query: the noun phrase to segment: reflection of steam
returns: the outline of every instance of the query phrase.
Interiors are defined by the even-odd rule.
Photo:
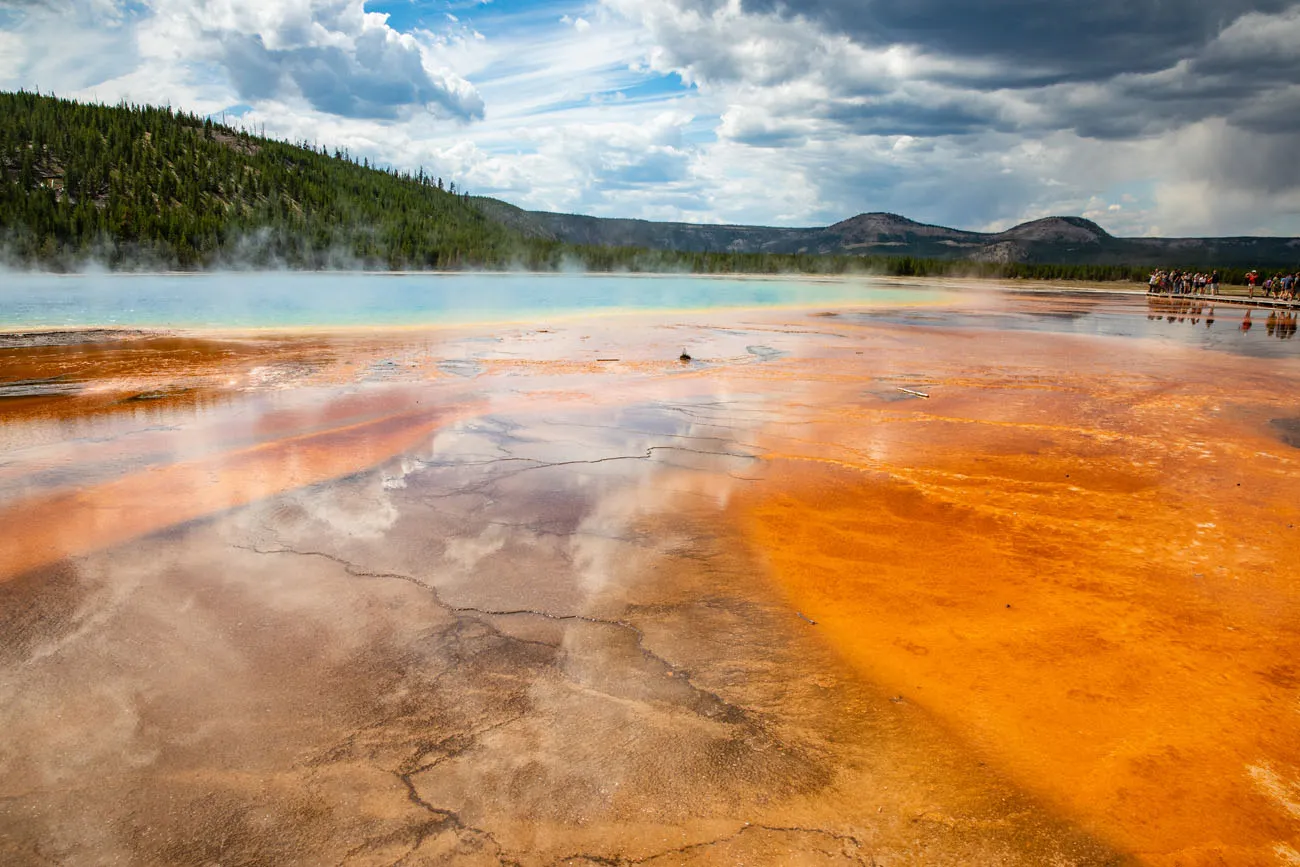
[[[60,653],[96,632],[115,616],[122,605],[138,587],[138,577],[129,570],[114,573],[111,580],[101,564],[92,574],[92,566],[68,567],[70,574],[59,579],[74,586],[79,596],[76,602],[59,602],[69,608],[58,617],[60,628],[36,636],[36,642],[27,649],[26,658],[29,663],[41,662]],[[4,698],[4,686],[0,684],[0,699]],[[7,705],[6,701],[0,700],[0,705]]]

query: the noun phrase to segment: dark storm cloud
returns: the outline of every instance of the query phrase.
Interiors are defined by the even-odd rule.
[[[1293,135],[1300,126],[1300,93],[1295,88],[1251,102],[1227,114],[1227,120],[1233,126],[1248,132],[1281,134],[1293,136],[1286,142],[1286,152],[1278,156],[1284,158],[1290,187],[1300,183],[1300,168],[1296,167],[1298,162],[1295,158],[1297,144]]]
[[[908,0],[744,0],[739,18],[726,0],[664,0],[662,7],[673,10],[658,31],[666,55],[696,78],[769,89],[814,80],[822,97],[768,106],[777,130],[790,118],[811,117],[831,122],[826,134],[945,136],[995,131],[1037,135],[1068,129],[1087,138],[1122,140],[1160,135],[1214,117],[1255,131],[1300,132],[1300,113],[1291,110],[1293,89],[1300,88],[1300,0],[1074,0],[1049,4],[1036,0]],[[735,140],[762,146],[782,143],[765,129],[734,129]],[[866,51],[880,65],[855,65],[854,55],[839,50],[842,39]],[[898,46],[906,47],[901,64],[882,59]]]
[[[997,117],[959,99],[951,99],[935,104],[925,104],[900,95],[863,104],[841,102],[824,105],[813,114],[818,118],[835,122],[839,127],[858,135],[931,137],[957,135],[1004,127]]]
[[[269,50],[259,35],[227,34],[222,36],[223,61],[241,98],[250,101],[278,96],[291,81],[314,108],[331,114],[356,118],[394,119],[410,108],[435,107],[452,116],[465,119],[483,116],[483,104],[475,92],[461,93],[433,79],[423,67],[418,49],[387,40],[381,31],[361,33],[352,52],[336,46],[304,46],[283,50]]]
[[[1219,187],[1276,194],[1300,189],[1300,172],[1296,169],[1294,136],[1288,135],[1267,135],[1228,127],[1212,145],[1207,147],[1194,169]]]
[[[1209,118],[1222,118],[1233,126],[1258,132],[1300,132],[1297,92],[1300,88],[1300,14],[1293,12],[1285,16],[1243,18],[1192,57],[1156,73],[1119,75],[1104,84],[1088,98],[1052,98],[1064,92],[1048,90],[1033,97],[1059,126],[1072,128],[1084,136],[1102,138],[1125,138],[1158,133]]]
[[[699,75],[762,85],[775,74],[779,85],[816,73],[827,88],[826,99],[787,111],[833,122],[839,130],[861,135],[943,136],[1005,131],[1034,135],[1069,129],[1088,138],[1117,140],[1156,135],[1214,117],[1245,129],[1289,134],[1300,130],[1294,90],[1300,87],[1300,0],[1096,0],[1049,4],[1036,0],[910,0],[908,4],[882,0],[744,0],[744,16],[754,23],[770,18],[791,22],[788,56],[804,58],[801,64],[757,64],[725,44],[702,44],[702,32],[685,27],[669,34],[669,49]],[[819,52],[806,46],[818,31],[827,46],[844,37],[870,52],[904,45],[924,61],[901,75],[862,74],[818,64]],[[726,13],[723,0],[676,0],[677,6],[713,17]]]
[[[902,43],[918,47],[932,55],[993,62],[996,73],[972,75],[989,86],[1040,86],[1051,82],[1103,80],[1125,72],[1149,72],[1167,68],[1182,59],[1194,58],[1233,22],[1249,12],[1278,13],[1296,5],[1295,0],[1065,0],[1046,4],[1040,0],[907,0],[744,0],[745,11],[805,18],[871,47]],[[716,0],[694,0],[706,10],[716,5]]]
[[[1300,0],[1101,0],[1049,3],[1033,0],[739,0],[622,0],[621,6],[650,26],[657,42],[654,62],[728,96],[731,104],[717,135],[727,143],[793,155],[832,154],[825,165],[806,165],[801,174],[819,185],[818,199],[830,214],[866,209],[893,210],[949,224],[981,225],[1036,213],[1104,208],[1119,212],[1139,234],[1158,221],[1187,226],[1197,222],[1182,209],[1202,198],[1216,202],[1198,218],[1209,226],[1219,219],[1269,225],[1269,212],[1294,213],[1300,178],[1294,154],[1300,135]],[[1138,180],[1150,190],[1120,206],[1114,198]]]

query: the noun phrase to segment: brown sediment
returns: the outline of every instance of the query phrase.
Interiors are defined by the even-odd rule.
[[[744,494],[733,508],[797,609],[864,675],[937,714],[1010,773],[1116,845],[1152,864],[1282,863],[1300,835],[1300,738],[1296,737],[1300,689],[1300,599],[1295,551],[1300,541],[1300,455],[1267,428],[1293,366],[1262,372],[1257,363],[1131,344],[1008,335],[916,333],[912,351],[924,354],[934,400],[867,405],[828,389],[802,402],[828,410],[810,415],[796,440],[776,433],[767,485]],[[994,369],[969,361],[982,349],[998,360]]]
[[[0,329],[0,349],[6,349],[77,345],[86,344],[100,344],[117,340],[126,340],[155,336],[157,332],[142,329],[126,328],[75,328],[71,329],[28,330],[10,330]]]

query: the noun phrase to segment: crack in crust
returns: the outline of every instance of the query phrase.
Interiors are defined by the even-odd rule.
[[[446,632],[458,633],[471,622],[487,628],[493,637],[511,643],[557,650],[557,645],[507,634],[493,623],[493,619],[528,617],[559,623],[579,623],[624,631],[631,635],[642,658],[677,679],[697,697],[686,706],[708,719],[729,724],[743,724],[757,733],[765,727],[742,708],[691,682],[690,674],[646,646],[645,630],[627,620],[528,608],[500,609],[452,605],[443,599],[437,588],[413,575],[368,569],[350,560],[326,551],[300,549],[286,544],[275,548],[235,544],[233,548],[264,556],[291,556],[317,558],[333,563],[354,578],[402,581],[416,586],[429,595],[436,605],[456,619]],[[520,867],[521,862],[503,846],[490,831],[467,824],[456,811],[429,803],[420,794],[415,783],[416,777],[477,748],[483,736],[523,720],[525,713],[519,713],[472,732],[453,734],[433,742],[417,742],[414,753],[395,770],[386,771],[402,783],[410,802],[434,817],[416,827],[409,850],[390,866],[405,864],[430,838],[451,832],[464,844],[481,851],[484,845],[492,845],[497,862],[505,867]],[[713,841],[681,847],[638,859],[577,853],[552,863],[580,859],[599,864],[637,865],[732,840],[751,829],[837,835],[824,829],[790,828],[744,825],[733,834]],[[357,737],[364,731],[380,731],[393,720],[380,720],[348,736],[338,744],[304,763],[313,768],[344,759],[356,748]],[[348,852],[339,864],[410,834],[408,830],[365,841]],[[432,679],[435,684],[457,668],[454,662]],[[419,761],[433,753],[440,753],[430,761]]]
[[[618,856],[606,856],[587,853],[578,853],[559,858],[548,863],[552,865],[568,864],[577,859],[612,867],[628,867],[632,865],[650,864],[661,859],[698,852],[731,842],[753,832],[763,831],[775,834],[804,834],[824,837],[852,847],[854,851],[843,853],[855,863],[874,866],[877,862],[874,857],[861,851],[866,848],[862,840],[853,835],[835,832],[824,828],[754,824],[746,822],[733,833],[717,838],[665,850],[639,858],[629,858]]]

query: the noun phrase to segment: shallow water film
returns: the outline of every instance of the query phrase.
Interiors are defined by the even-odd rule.
[[[575,315],[506,324],[288,332],[66,331],[0,335],[0,863],[10,864],[1295,864],[1300,859],[1300,345],[1284,315],[1103,293],[1020,292],[918,284],[920,302]]]

